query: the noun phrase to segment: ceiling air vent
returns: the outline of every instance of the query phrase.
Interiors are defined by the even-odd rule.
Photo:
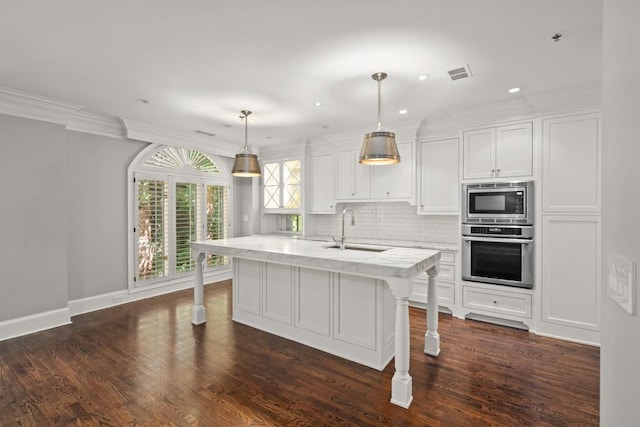
[[[209,137],[213,137],[217,135],[216,134],[200,130],[194,130],[193,132],[197,134]]]
[[[457,68],[450,70],[446,72],[452,82],[460,79],[468,78],[472,76],[471,72],[468,65],[466,66]]]

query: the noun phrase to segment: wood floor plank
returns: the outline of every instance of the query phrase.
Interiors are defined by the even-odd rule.
[[[410,369],[413,379],[414,402],[407,411],[389,403],[393,362],[380,372],[231,321],[231,287],[228,281],[205,286],[205,303],[208,308],[208,323],[200,326],[191,326],[192,291],[185,291],[73,317],[73,324],[0,343],[0,425],[159,426],[243,426],[250,425],[289,426],[349,425],[358,426],[520,426],[599,425],[599,348],[537,336],[521,330],[440,315],[441,353],[436,359],[422,352],[426,318],[424,310],[410,309],[411,335]]]

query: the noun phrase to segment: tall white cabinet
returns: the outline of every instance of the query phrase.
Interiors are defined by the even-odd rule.
[[[539,250],[541,257],[540,321],[537,326],[538,333],[561,337],[583,342],[600,344],[600,312],[601,224],[600,165],[601,159],[600,114],[594,113],[542,119],[542,154],[541,171],[542,175],[540,220],[541,236]]]

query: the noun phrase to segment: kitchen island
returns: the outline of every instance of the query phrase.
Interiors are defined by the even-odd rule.
[[[423,249],[353,245],[342,251],[329,242],[260,235],[211,241],[193,242],[192,246],[197,262],[192,323],[198,325],[206,322],[206,310],[204,306],[202,265],[207,253],[233,257],[233,320],[276,334],[380,370],[395,356],[395,373],[392,380],[391,403],[408,408],[412,400],[412,379],[409,373],[409,324],[408,299],[411,294],[414,277],[426,271],[429,277],[429,296],[424,352],[437,357],[440,350],[437,326],[437,300],[435,280],[438,271],[440,252]]]

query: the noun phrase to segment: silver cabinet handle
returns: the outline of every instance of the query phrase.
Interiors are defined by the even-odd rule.
[[[472,241],[498,242],[511,243],[521,244],[528,245],[534,242],[533,240],[523,239],[499,238],[485,237],[471,237],[463,236],[462,239],[468,243]]]

